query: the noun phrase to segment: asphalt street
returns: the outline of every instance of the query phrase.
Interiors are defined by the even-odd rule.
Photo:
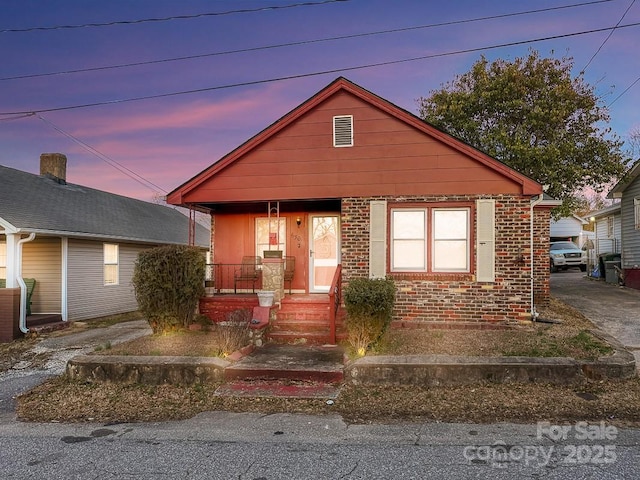
[[[268,479],[516,479],[524,478],[568,479],[636,479],[640,460],[640,431],[636,429],[619,430],[609,425],[566,426],[501,424],[485,425],[429,423],[385,425],[347,425],[337,416],[312,416],[285,414],[263,415],[247,413],[209,412],[186,421],[161,423],[102,425],[25,424],[6,422],[0,423],[0,461],[3,467],[3,478],[36,479]],[[592,431],[597,438],[584,440],[584,431]]]
[[[113,344],[148,333],[146,322],[134,323],[45,339],[38,346],[53,354],[44,369],[33,369],[26,365],[0,375],[0,462],[3,479],[252,479],[487,479],[637,479],[640,466],[640,429],[616,427],[608,422],[553,425],[542,422],[528,425],[500,424],[477,425],[471,424],[415,423],[348,425],[337,415],[320,416],[218,412],[206,412],[186,421],[125,424],[97,424],[23,423],[15,420],[13,396],[50,377],[62,373],[67,359],[108,342]],[[640,345],[635,322],[640,311],[640,294],[586,279],[577,271],[552,274],[552,294],[580,310],[602,328],[629,346]]]

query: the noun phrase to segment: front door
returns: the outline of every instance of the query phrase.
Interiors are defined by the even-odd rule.
[[[310,280],[309,285],[309,291],[312,293],[325,293],[329,292],[336,268],[339,262],[340,246],[339,248],[340,228],[339,221],[340,219],[338,215],[312,215],[310,224],[309,261],[309,266],[310,270],[309,275]]]

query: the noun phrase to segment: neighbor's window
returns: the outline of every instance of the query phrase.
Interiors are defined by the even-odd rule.
[[[468,272],[470,268],[470,243],[469,224],[470,208],[442,208],[428,207],[426,208],[395,208],[391,210],[391,271],[402,272]]]
[[[607,220],[607,237],[609,238],[613,238],[614,236],[614,219],[612,216],[608,216],[606,220]]]
[[[263,252],[266,250],[278,250],[282,251],[284,257],[286,250],[286,218],[256,218],[256,256],[263,257]]]
[[[6,251],[6,243],[0,243],[0,278],[5,279],[6,279],[6,262],[7,258]]]
[[[640,229],[640,197],[636,197],[635,199],[634,197],[634,219],[635,229]]]
[[[118,271],[119,261],[119,246],[116,244],[108,244],[103,244],[104,260],[104,285],[117,285],[119,277]]]

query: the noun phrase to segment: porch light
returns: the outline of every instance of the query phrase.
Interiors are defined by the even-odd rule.
[[[301,225],[301,218],[299,215],[296,219],[296,224],[299,228]]]

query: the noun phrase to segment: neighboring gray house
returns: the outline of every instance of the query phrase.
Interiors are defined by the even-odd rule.
[[[590,217],[595,224],[595,232],[594,247],[596,255],[607,253],[621,253],[621,225],[620,204],[616,203],[608,207],[592,213]]]
[[[619,213],[622,262],[626,286],[633,288],[640,289],[640,161],[637,161],[631,170],[610,191],[608,197],[620,200],[619,207]]]
[[[189,243],[190,219],[178,210],[66,182],[66,156],[59,154],[42,154],[41,159],[41,175],[35,175],[0,165],[0,279],[7,289],[0,288],[0,323],[11,323],[7,319],[16,306],[10,295],[24,295],[26,291],[22,278],[35,278],[36,284],[32,297],[31,310],[34,315],[52,314],[59,320],[79,320],[137,310],[137,306],[131,282],[135,261],[139,252],[152,247],[171,244],[185,244]],[[205,251],[209,249],[210,235],[206,228],[196,224],[194,243]],[[20,328],[24,334],[27,327],[24,300],[18,300]]]

